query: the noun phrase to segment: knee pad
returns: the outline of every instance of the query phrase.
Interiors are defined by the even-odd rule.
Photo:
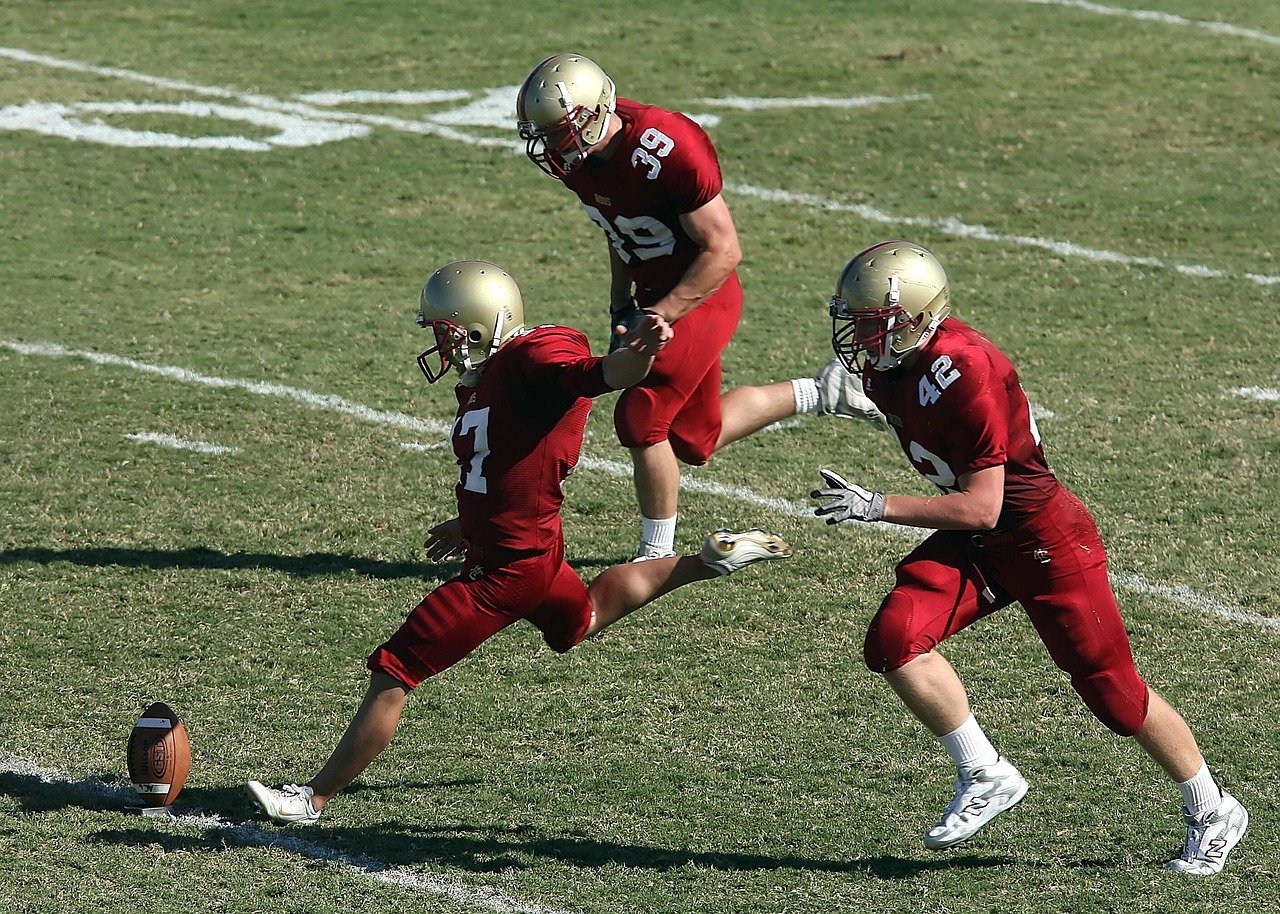
[[[1114,732],[1122,736],[1132,736],[1140,730],[1145,720],[1149,704],[1149,694],[1147,685],[1131,664],[1127,669],[1106,669],[1088,675],[1072,677],[1072,685],[1092,713],[1105,725]]]
[[[885,598],[870,625],[864,643],[864,660],[870,671],[882,674],[897,669],[916,657],[927,652],[931,648],[920,645],[910,627],[914,604],[910,596],[895,590]]]

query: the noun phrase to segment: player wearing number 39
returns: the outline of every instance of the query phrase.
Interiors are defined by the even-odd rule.
[[[700,554],[611,567],[586,586],[565,560],[561,521],[562,483],[579,460],[591,398],[640,382],[673,333],[663,318],[648,314],[623,335],[619,348],[605,357],[592,357],[584,334],[559,325],[524,326],[523,301],[514,279],[491,262],[463,261],[442,266],[425,284],[418,323],[433,332],[436,343],[417,359],[430,383],[455,371],[458,408],[450,439],[458,463],[457,516],[428,530],[427,557],[441,561],[461,553],[464,561],[457,576],[436,588],[412,611],[402,626],[367,659],[371,677],[365,698],[326,764],[308,783],[276,789],[250,780],[247,793],[270,817],[280,822],[313,823],[327,801],[359,775],[389,744],[412,690],[458,661],[504,627],[524,618],[538,628],[551,649],[562,653],[636,609],[681,586],[736,571],[761,560],[789,557],[790,549],[782,539],[758,528],[739,534],[721,529],[707,537]]]
[[[910,711],[938,737],[958,769],[955,797],[923,841],[938,850],[958,845],[1023,798],[1029,786],[1017,769],[997,752],[971,713],[964,685],[936,647],[947,638],[1012,602],[1019,602],[1054,660],[1092,713],[1116,734],[1133,737],[1178,786],[1184,802],[1188,838],[1169,868],[1183,874],[1208,875],[1219,872],[1249,824],[1246,809],[1216,784],[1183,717],[1141,679],[1109,580],[1105,548],[1088,509],[1049,470],[1028,402],[1012,363],[988,338],[950,314],[948,279],[939,260],[918,245],[891,240],[859,252],[842,270],[830,308],[834,350],[850,370],[861,370],[865,395],[883,412],[910,464],[941,491],[931,498],[873,492],[823,469],[825,487],[812,492],[828,522],[879,521],[936,529],[897,565],[895,584],[871,622],[864,646],[866,664],[885,678]]]
[[[858,380],[834,359],[819,375],[766,385],[738,387],[721,397],[721,354],[733,336],[743,309],[742,289],[735,271],[742,255],[734,222],[721,193],[722,179],[716,152],[705,131],[685,115],[617,97],[614,83],[596,63],[576,54],[558,54],[539,63],[523,82],[516,99],[519,128],[529,159],[576,194],[588,216],[606,235],[610,268],[610,326],[625,326],[648,311],[678,327],[677,335],[657,359],[648,377],[619,396],[614,415],[617,438],[631,453],[642,528],[637,560],[673,554],[681,462],[704,465],[716,450],[785,417],[802,412],[819,412],[849,418],[879,419],[856,385]]]

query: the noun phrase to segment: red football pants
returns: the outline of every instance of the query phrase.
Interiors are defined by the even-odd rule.
[[[563,541],[546,553],[518,553],[492,548],[470,552],[458,576],[436,588],[411,612],[400,628],[368,657],[367,668],[388,675],[412,689],[427,678],[448,668],[503,628],[523,618],[537,627],[552,650],[563,653],[585,638],[593,614],[586,586],[576,572],[563,559]]]
[[[622,392],[615,407],[614,420],[618,440],[626,448],[646,447],[668,439],[677,458],[687,464],[702,465],[710,458],[721,431],[720,395],[721,377],[721,355],[734,334],[742,311],[742,290],[736,274],[731,274],[719,290],[675,323],[673,339],[659,353],[646,379]]]
[[[1135,667],[1127,634],[1108,577],[1105,549],[1091,515],[1076,496],[1063,488],[1033,518],[1007,530],[977,535],[941,530],[925,540],[897,565],[895,585],[871,622],[863,652],[869,669],[881,673],[901,667],[979,619],[1016,601],[1021,604],[1056,665],[1070,675],[1073,686],[1092,712],[1114,732],[1130,736],[1140,729],[1148,711],[1148,689]],[[981,593],[986,587],[991,595],[990,601]]]

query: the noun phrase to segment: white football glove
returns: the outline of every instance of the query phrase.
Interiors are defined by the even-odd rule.
[[[826,523],[832,525],[848,520],[857,520],[865,522],[875,522],[884,518],[885,494],[874,493],[856,484],[850,483],[834,471],[823,469],[819,472],[829,487],[811,491],[811,499],[829,498],[833,500],[814,509],[815,516],[826,517]]]
[[[860,376],[846,368],[840,359],[836,358],[827,363],[814,379],[819,393],[821,413],[841,418],[860,419],[871,423],[885,430],[889,427],[884,415],[864,393]]]

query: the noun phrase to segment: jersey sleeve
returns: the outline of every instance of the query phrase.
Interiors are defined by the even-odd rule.
[[[949,418],[953,423],[950,439],[954,442],[949,462],[956,476],[1006,464],[1009,458],[1009,417],[1006,403],[996,395],[1003,388],[993,377],[993,367],[985,353],[970,351],[960,364],[951,366],[959,371],[959,378],[944,392],[951,405]]]
[[[657,128],[670,135],[675,144],[669,153],[659,159],[663,165],[656,179],[666,197],[680,214],[693,212],[712,200],[722,192],[723,181],[716,151],[708,135],[699,125],[683,114],[672,112]]]
[[[613,390],[605,383],[602,365],[603,359],[592,355],[586,336],[579,331],[570,328],[548,325],[532,329],[529,338],[521,348],[523,358],[520,372],[521,380],[529,385],[528,391],[554,389],[570,399],[581,397],[593,398]]]

